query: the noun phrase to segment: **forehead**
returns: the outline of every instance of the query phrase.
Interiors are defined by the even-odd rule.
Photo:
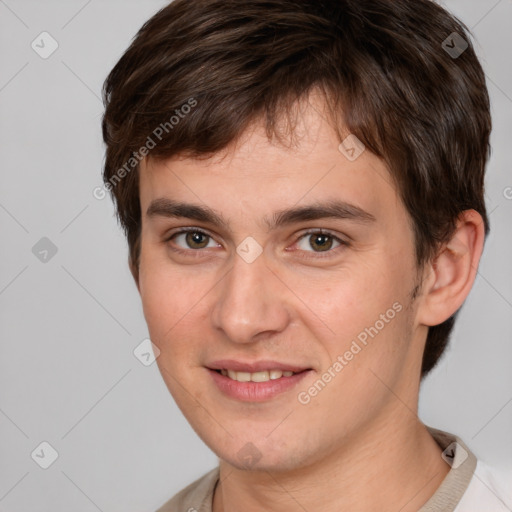
[[[287,208],[331,202],[344,203],[355,210],[367,212],[369,217],[381,217],[400,206],[388,168],[382,160],[365,149],[356,159],[347,149],[354,149],[358,154],[357,142],[352,139],[340,149],[340,141],[323,112],[322,104],[314,100],[298,109],[291,144],[285,145],[268,139],[263,123],[253,125],[229,147],[209,158],[189,158],[177,156],[164,160],[150,159],[142,162],[140,172],[140,187],[142,214],[146,217],[148,210],[164,199],[205,206],[213,213],[220,213],[216,220],[227,224],[230,218],[252,214],[260,219],[260,224],[270,228],[277,219],[275,213]]]

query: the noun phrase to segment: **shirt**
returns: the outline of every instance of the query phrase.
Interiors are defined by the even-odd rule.
[[[426,426],[429,432],[443,451],[443,459],[452,467],[441,484],[432,497],[417,512],[512,512],[512,473],[499,472],[476,458],[471,451],[460,438],[447,432]],[[212,512],[212,507],[214,491],[219,479],[219,466],[213,469],[180,491],[160,508],[155,512]]]

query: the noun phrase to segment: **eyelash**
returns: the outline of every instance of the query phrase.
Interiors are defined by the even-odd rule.
[[[306,252],[313,252],[317,256],[308,256],[300,255],[301,258],[310,259],[327,258],[331,257],[332,253],[336,251],[336,249],[341,249],[349,246],[349,243],[330,232],[322,229],[314,229],[303,233],[299,236],[296,243],[309,235],[327,235],[341,245],[337,247],[324,252],[328,255],[321,254],[323,252],[305,251]],[[200,234],[213,239],[211,235],[201,229],[192,227],[190,228],[184,228],[179,231],[173,233],[164,240],[167,243],[179,235],[191,232]],[[179,254],[185,255],[190,257],[192,253],[198,253],[192,257],[200,257],[201,249],[192,249],[186,250],[172,247],[172,250]],[[299,252],[304,252],[304,251],[299,250]]]

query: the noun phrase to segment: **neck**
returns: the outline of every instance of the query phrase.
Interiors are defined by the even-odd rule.
[[[449,467],[441,457],[442,451],[425,427],[411,411],[401,405],[390,415],[377,419],[373,423],[344,441],[341,447],[330,452],[329,456],[311,465],[286,472],[267,470],[249,471],[236,468],[225,461],[220,460],[220,480],[214,492],[213,512],[233,512],[241,510],[248,512],[287,512],[291,510],[321,510],[325,512],[336,512],[347,510],[354,512],[367,512],[377,510],[384,512],[417,512],[421,507],[435,492],[449,471]]]

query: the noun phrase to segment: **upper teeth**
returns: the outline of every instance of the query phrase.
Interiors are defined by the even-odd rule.
[[[291,371],[274,370],[255,372],[254,373],[244,372],[238,372],[231,370],[222,369],[221,374],[239,382],[263,382],[278,379],[282,377],[289,377],[295,373]]]

